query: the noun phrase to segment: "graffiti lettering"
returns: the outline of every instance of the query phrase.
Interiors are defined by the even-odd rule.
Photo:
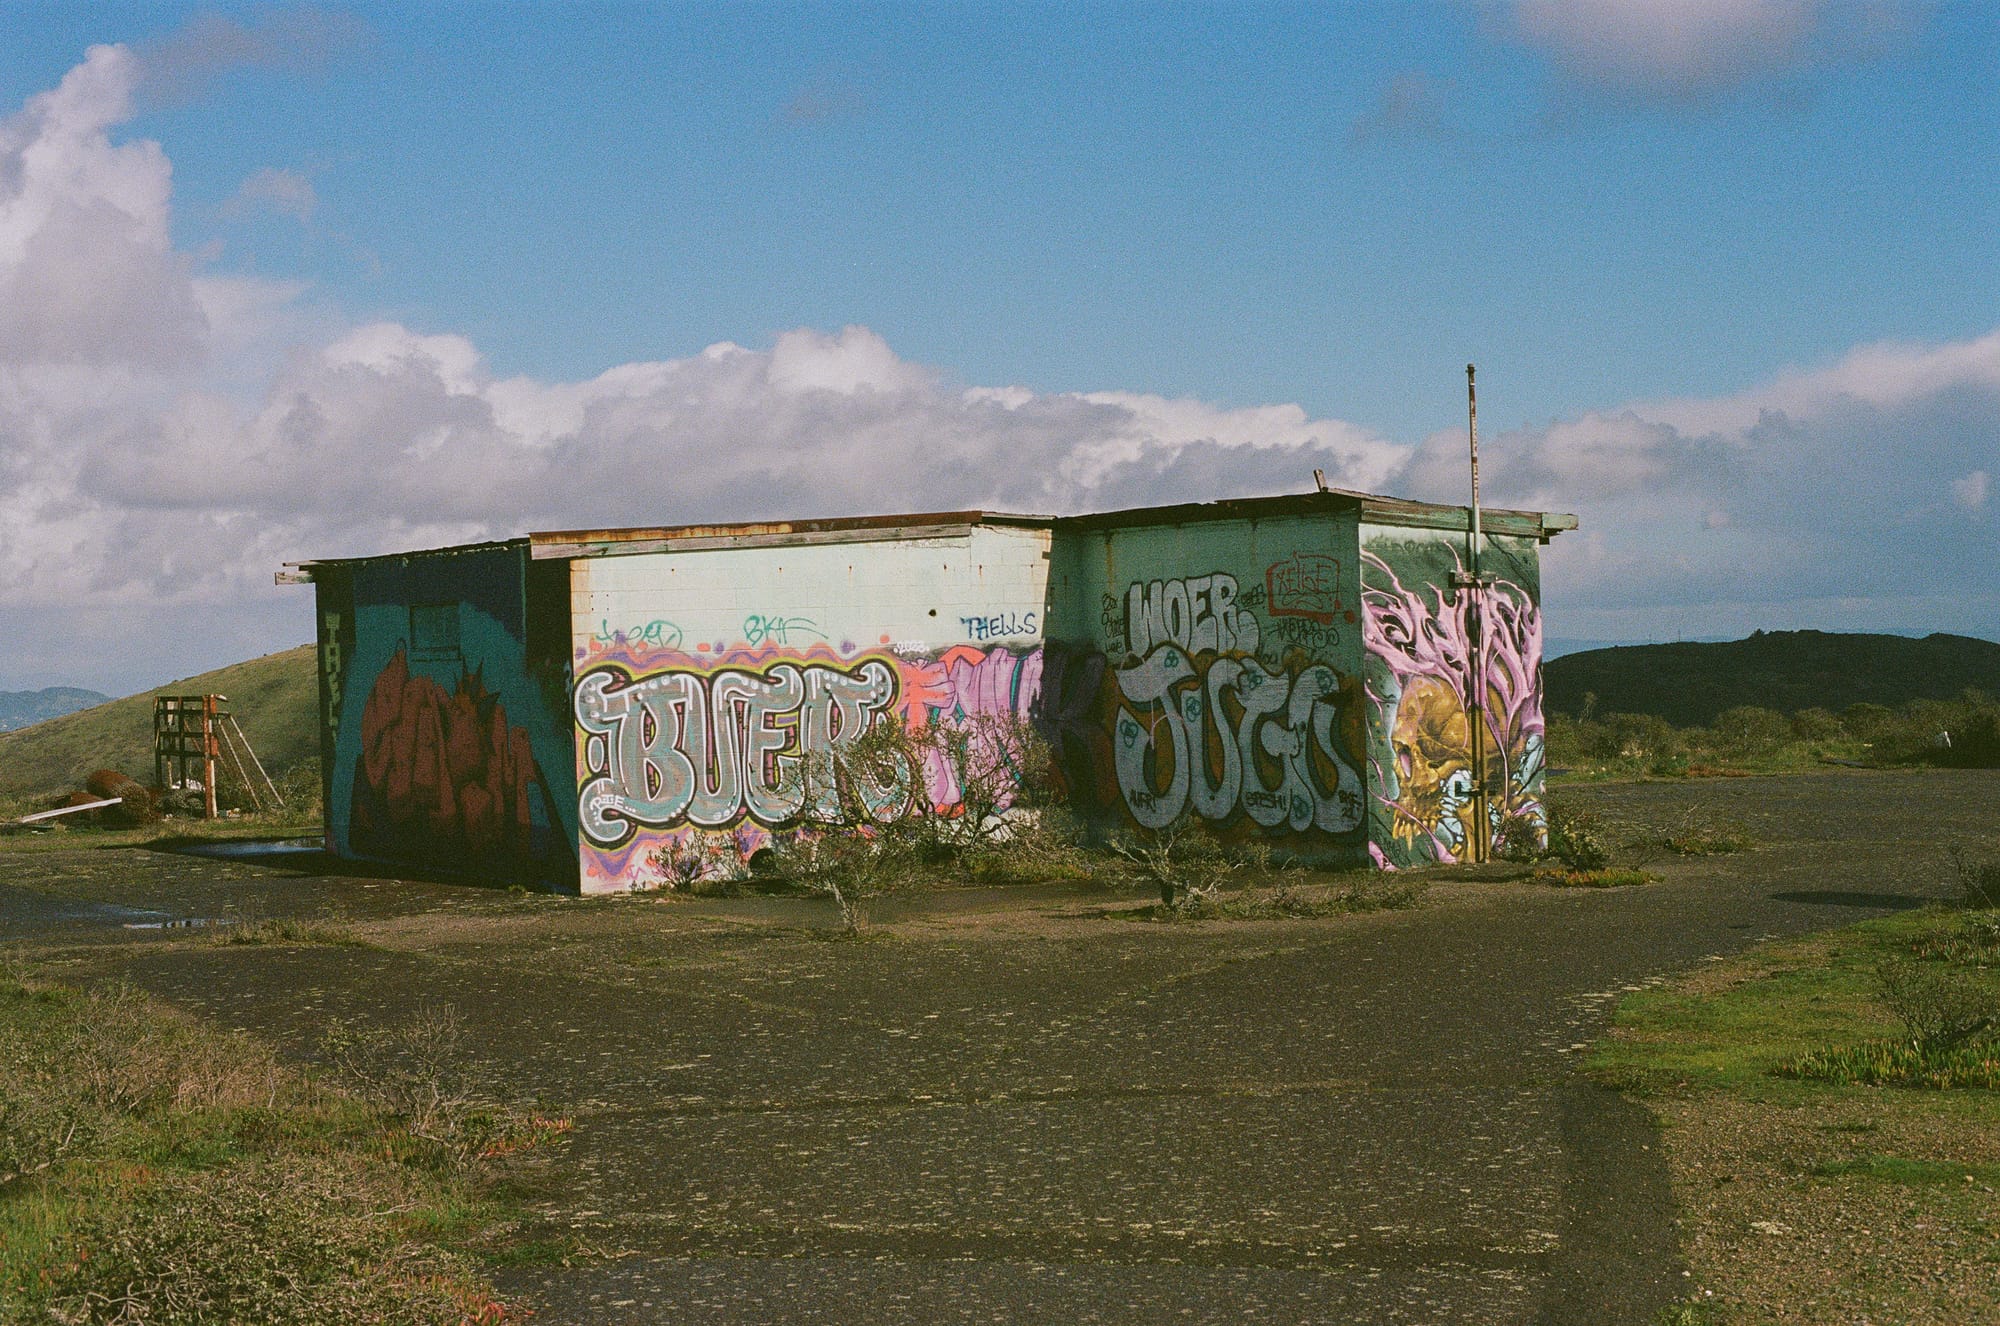
[[[1296,553],[1288,559],[1271,564],[1267,569],[1268,610],[1272,616],[1305,618],[1330,626],[1344,610],[1339,595],[1339,561],[1331,556],[1313,553]]]
[[[1145,658],[1156,648],[1172,642],[1183,652],[1255,652],[1259,638],[1256,617],[1239,609],[1236,578],[1221,573],[1173,580],[1132,583],[1127,592],[1125,608],[1126,651],[1131,658]]]
[[[1323,656],[1337,648],[1340,637],[1336,628],[1305,617],[1279,617],[1268,624],[1268,644],[1276,643],[1282,649],[1299,648],[1314,656]]]
[[[980,642],[1018,636],[1033,636],[1038,628],[1038,614],[1032,611],[1023,614],[1007,613],[975,617],[961,617],[960,622],[969,639]]]
[[[1114,640],[1123,633],[1123,622],[1120,601],[1116,596],[1107,592],[1101,595],[1100,614],[1100,626],[1105,639]]]
[[[1117,782],[1133,818],[1145,828],[1164,829],[1189,810],[1207,820],[1223,820],[1239,809],[1260,827],[1344,833],[1359,827],[1363,811],[1360,777],[1339,749],[1335,732],[1341,687],[1332,668],[1313,664],[1290,676],[1268,669],[1254,657],[1214,657],[1203,667],[1171,642],[1155,649],[1140,662],[1117,672],[1117,686],[1127,705],[1117,712],[1113,742]]]
[[[662,828],[685,822],[704,828],[721,828],[747,817],[769,827],[797,820],[811,794],[815,812],[833,815],[835,790],[806,776],[806,752],[829,752],[836,760],[896,698],[896,673],[887,661],[869,657],[850,667],[780,662],[758,673],[729,667],[712,673],[670,671],[637,680],[616,664],[589,671],[576,682],[574,712],[583,740],[582,762],[587,774],[579,793],[579,823],[585,838],[602,848],[622,845],[639,827]],[[871,787],[860,791],[872,809],[890,811],[907,799],[909,788]]]
[[[604,649],[617,645],[640,646],[662,649],[680,649],[684,633],[673,621],[656,619],[621,630],[614,630],[607,619],[602,619],[599,628],[592,633],[591,642],[594,647]]]
[[[752,646],[789,644],[792,633],[822,641],[827,637],[817,627],[813,620],[802,616],[788,617],[753,614],[745,617],[742,627],[743,639]]]

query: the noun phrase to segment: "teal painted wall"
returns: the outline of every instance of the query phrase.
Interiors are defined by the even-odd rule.
[[[1042,715],[1078,809],[1101,822],[1158,830],[1185,818],[1203,820],[1230,839],[1262,841],[1300,857],[1342,865],[1364,859],[1366,716],[1362,693],[1362,637],[1356,517],[1336,514],[1111,529],[1063,528],[1052,549],[1048,641],[1043,672]]]
[[[567,679],[538,676],[529,664],[524,596],[525,549],[509,547],[374,560],[347,566],[339,667],[330,669],[322,641],[322,674],[329,684],[325,717],[335,720],[326,783],[329,846],[343,855],[561,886],[574,884],[575,809],[569,783],[572,759],[566,708],[554,709],[567,692]],[[322,587],[323,636],[331,589]]]
[[[1397,867],[1464,860],[1480,828],[1473,809],[1472,726],[1468,713],[1475,633],[1470,596],[1451,587],[1451,576],[1465,567],[1466,535],[1369,524],[1361,528],[1362,599],[1365,605],[1369,852],[1378,865]],[[1485,694],[1478,706],[1486,729],[1488,821],[1483,831],[1496,841],[1507,818],[1522,818],[1543,834],[1544,728],[1541,679],[1542,644],[1538,543],[1524,537],[1491,537],[1482,542],[1481,571],[1496,578],[1486,598],[1479,652],[1486,672]]]

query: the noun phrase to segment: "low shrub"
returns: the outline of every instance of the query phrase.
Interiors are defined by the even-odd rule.
[[[1631,849],[1683,856],[1706,856],[1732,854],[1747,850],[1754,846],[1754,841],[1741,824],[1717,819],[1710,811],[1698,805],[1688,805],[1667,826],[1642,829],[1628,845]]]
[[[1273,890],[1226,894],[1213,889],[1188,895],[1179,906],[1154,908],[1152,915],[1157,919],[1218,920],[1268,920],[1307,919],[1374,911],[1404,909],[1419,905],[1428,892],[1428,882],[1408,874],[1373,874],[1336,887],[1316,887],[1290,882]]]
[[[1518,863],[1530,862],[1539,858],[1548,848],[1549,831],[1540,815],[1509,814],[1502,822],[1496,836],[1495,853],[1502,860]]]
[[[404,1125],[423,1116],[420,1094],[376,1077],[369,1085],[395,1104],[333,1091],[283,1066],[260,1044],[165,1007],[124,985],[81,990],[29,980],[18,968],[0,976],[0,1322],[137,1323],[502,1323],[519,1318],[482,1283],[475,1263],[439,1232],[455,1221],[463,1239],[487,1237],[503,1217],[489,1198],[491,1180],[463,1165],[437,1165],[438,1148],[413,1138]],[[433,1061],[451,1056],[454,1037],[435,1018],[410,1035],[387,1035]],[[529,1118],[530,1142],[562,1130],[564,1120]],[[479,1155],[507,1154],[490,1140]]]
[[[1948,931],[1924,933],[1911,942],[1910,951],[1916,958],[1980,966],[2000,961],[2000,914],[1988,911],[1968,911],[1961,916],[1956,927]]]
[[[1953,845],[1948,851],[1956,891],[1955,902],[1962,907],[1985,910],[2000,908],[2000,860],[1976,859],[1960,845]]]
[[[1877,973],[1882,1003],[1906,1026],[1912,1043],[1920,1049],[1949,1050],[1984,1038],[2000,1028],[2000,993],[1972,973],[1937,963],[1895,961],[1883,964]]]
[[[1193,816],[1183,815],[1165,828],[1147,835],[1119,834],[1108,841],[1108,847],[1158,890],[1162,907],[1170,911],[1185,907],[1208,907],[1225,881],[1245,867],[1245,857],[1227,851],[1203,822]],[[1268,865],[1268,848],[1262,861]]]
[[[1600,820],[1592,812],[1574,809],[1562,802],[1550,798],[1546,805],[1547,821],[1547,854],[1574,871],[1589,872],[1601,870],[1609,864],[1609,851],[1602,842]]]

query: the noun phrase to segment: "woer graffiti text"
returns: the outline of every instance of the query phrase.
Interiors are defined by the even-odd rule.
[[[1112,746],[1118,789],[1132,818],[1145,829],[1164,829],[1189,812],[1211,822],[1242,816],[1264,829],[1345,833],[1359,827],[1365,810],[1359,773],[1342,749],[1341,720],[1345,689],[1335,669],[1319,661],[1272,667],[1255,656],[1261,633],[1256,615],[1241,605],[1235,576],[1221,573],[1131,584],[1125,597],[1128,663],[1117,671]]]

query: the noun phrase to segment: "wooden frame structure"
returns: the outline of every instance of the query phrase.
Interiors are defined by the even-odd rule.
[[[224,695],[162,696],[155,696],[155,783],[163,791],[187,788],[198,782],[203,791],[204,819],[218,818],[217,784],[218,770],[231,774],[246,791],[255,809],[264,810],[264,795],[248,771],[253,768],[273,803],[280,808],[284,802],[249,744],[234,716],[221,707],[228,700]]]

